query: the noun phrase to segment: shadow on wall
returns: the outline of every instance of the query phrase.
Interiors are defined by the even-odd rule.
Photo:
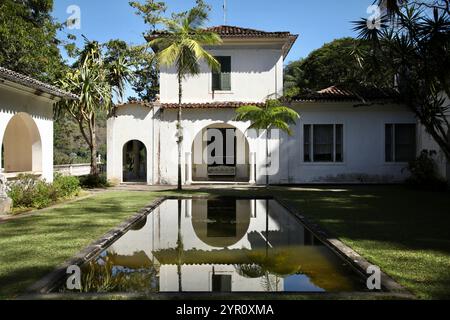
[[[264,73],[272,71],[281,57],[281,52],[274,49],[274,55],[258,55],[259,50],[248,50],[252,52],[250,55],[246,52],[241,55],[231,55],[232,62],[231,65],[231,72],[234,73],[250,74],[255,73]],[[206,64],[202,63],[200,70],[200,74],[210,74],[211,70]],[[177,74],[176,68],[172,67],[162,69],[162,72],[173,75]],[[226,50],[222,52],[211,52],[215,56],[228,56],[230,55]],[[262,53],[266,50],[261,50]],[[257,58],[254,56],[257,55]]]

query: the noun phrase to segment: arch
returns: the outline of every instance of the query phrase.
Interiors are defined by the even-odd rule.
[[[123,179],[122,177],[123,182],[147,182],[147,149],[144,143],[139,140],[130,140],[124,144],[123,149],[122,155]]]
[[[43,167],[42,142],[38,127],[33,119],[29,114],[21,112],[13,116],[8,123],[4,135],[2,143],[4,169],[6,173],[25,172],[42,173]]]
[[[210,199],[206,200],[202,199],[196,200],[192,202],[192,225],[196,236],[206,245],[213,248],[228,248],[233,246],[240,242],[247,234],[250,227],[251,219],[251,202],[246,200],[241,200],[221,198],[217,199]]]
[[[251,174],[250,171],[250,147],[248,139],[242,131],[233,125],[222,122],[217,122],[204,127],[196,135],[192,143],[191,149],[192,177],[192,181],[222,181],[249,182]],[[215,142],[214,133],[209,137],[210,129],[217,129],[215,135],[220,135],[224,145],[219,155],[213,152],[218,163],[211,159],[205,159],[204,155],[207,147],[212,143]]]

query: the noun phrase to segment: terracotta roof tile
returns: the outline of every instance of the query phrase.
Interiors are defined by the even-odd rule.
[[[376,88],[369,88],[367,87],[358,89],[354,89],[350,90],[340,86],[332,86],[322,90],[299,95],[294,97],[293,101],[299,102],[318,101],[363,101],[386,100],[393,100],[396,96],[396,92],[393,90],[384,90]]]
[[[145,107],[149,107],[149,108],[153,107],[153,104],[151,102],[139,100],[132,100],[134,101],[123,102],[125,103],[116,104],[115,107],[118,108],[129,105],[137,105]]]
[[[268,32],[254,29],[244,28],[233,26],[219,25],[221,26],[215,26],[204,29],[207,31],[214,32],[218,34],[224,38],[231,37],[254,38],[260,38],[258,37],[267,38],[285,38],[293,35],[289,32],[285,31],[281,32]],[[168,34],[164,31],[158,31],[158,30],[151,33],[147,36],[147,40],[151,40],[163,35]]]
[[[40,81],[22,74],[13,71],[2,67],[0,67],[0,78],[32,89],[37,90],[35,91],[46,93],[57,97],[66,99],[75,100],[79,98],[77,95],[64,91],[56,87]]]
[[[252,105],[260,106],[261,107],[265,105],[264,103],[246,102],[217,102],[213,103],[186,103],[182,104],[182,108],[185,109],[226,109],[228,108],[235,109],[239,108],[243,106]],[[176,103],[163,103],[162,105],[161,103],[161,108],[166,109],[176,109],[180,106]]]
[[[242,37],[287,37],[291,35],[291,33],[286,31],[278,32],[269,32],[253,29],[247,28],[243,28],[235,26],[219,25],[221,26],[216,26],[208,28],[207,27],[207,31],[211,31],[216,33],[223,37],[237,37],[235,36]]]

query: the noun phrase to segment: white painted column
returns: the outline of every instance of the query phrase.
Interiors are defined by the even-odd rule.
[[[191,185],[192,183],[192,168],[193,170],[192,161],[192,154],[191,152],[187,152],[185,153],[186,173],[186,183],[187,185]]]
[[[256,155],[256,153],[252,152],[250,154],[250,160],[249,158],[250,166],[250,179],[249,183],[252,184],[256,184],[255,175],[256,171],[255,173]]]

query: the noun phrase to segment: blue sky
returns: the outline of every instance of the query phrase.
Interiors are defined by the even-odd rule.
[[[301,35],[285,62],[293,61],[306,56],[312,51],[337,38],[348,36],[355,36],[351,22],[361,17],[368,17],[367,8],[372,4],[374,0],[234,0],[227,0],[228,6],[228,17],[227,24],[271,31],[288,31]],[[54,17],[61,22],[67,20],[70,15],[66,12],[69,5],[77,5],[81,10],[81,30],[69,30],[78,37],[81,44],[82,34],[93,40],[104,42],[116,38],[124,40],[131,44],[139,44],[144,42],[142,35],[147,28],[140,17],[134,14],[134,9],[130,7],[127,0],[55,0]],[[208,25],[224,25],[222,5],[224,0],[206,0],[213,7]],[[181,12],[194,6],[195,0],[166,0],[170,12]]]

